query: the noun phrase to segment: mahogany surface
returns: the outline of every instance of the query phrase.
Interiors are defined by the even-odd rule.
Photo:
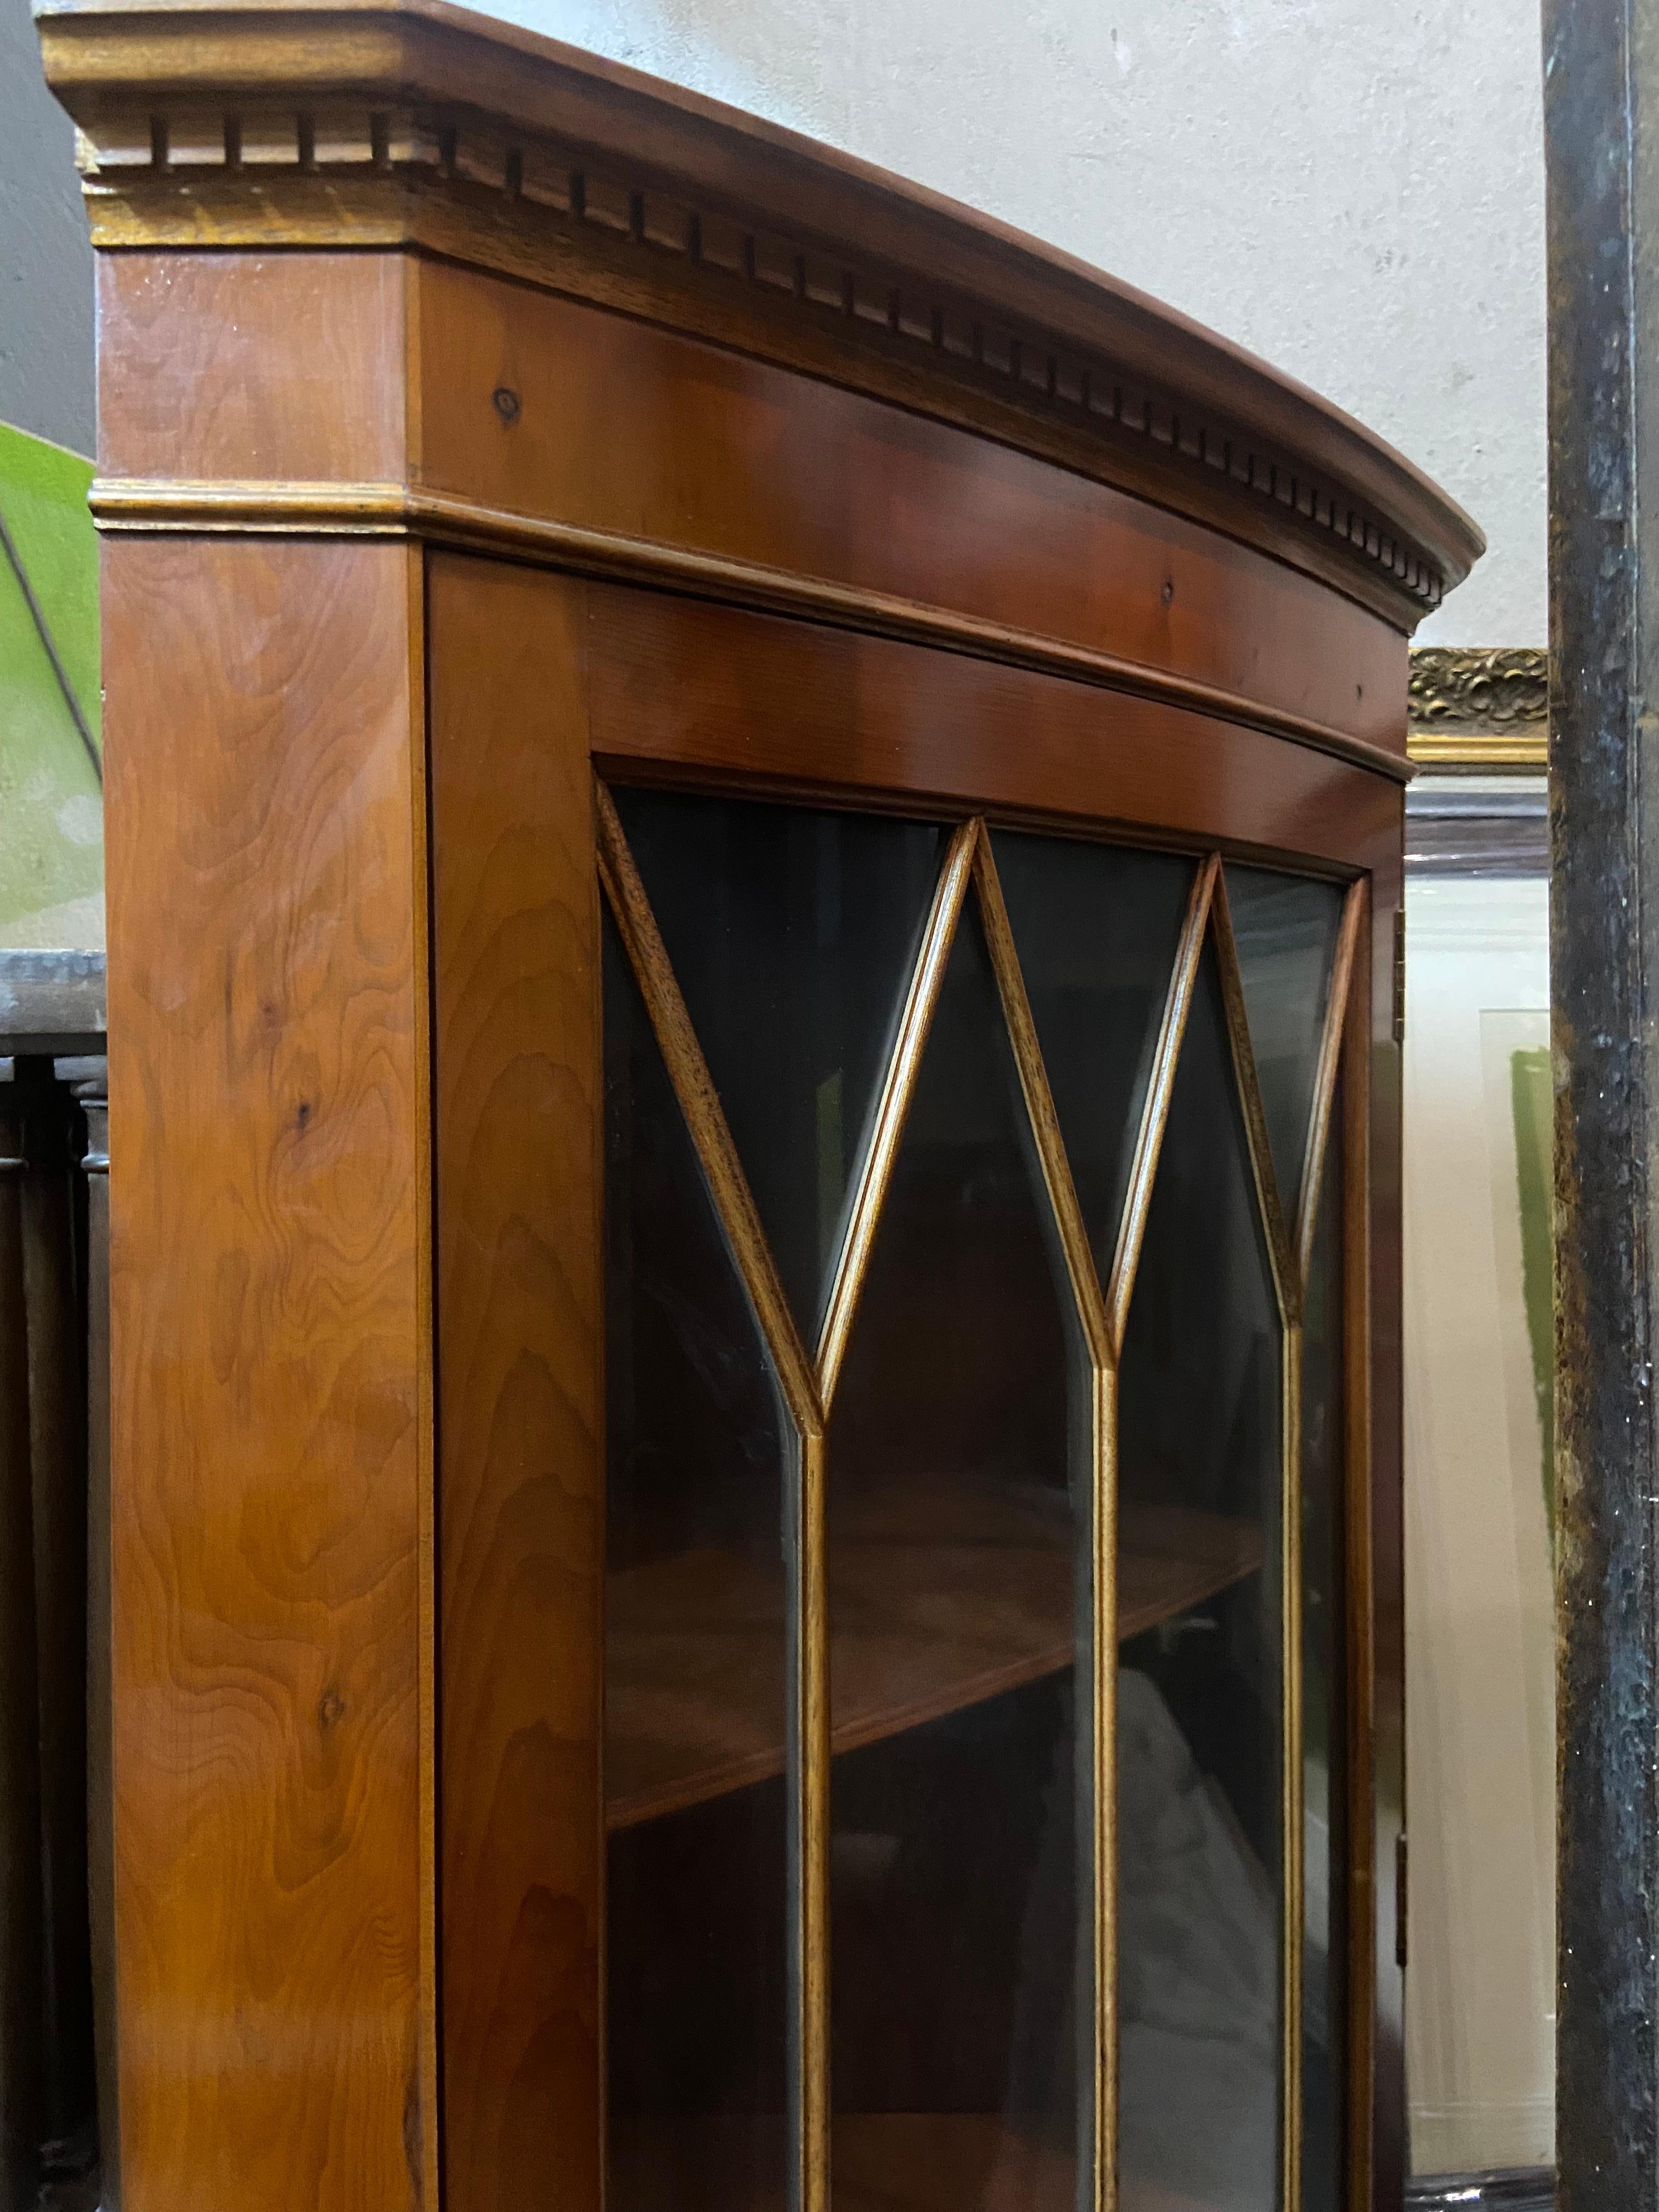
[[[103,641],[112,734],[106,761],[110,988],[113,1711],[120,2118],[127,2212],[313,2205],[366,2212],[418,2202],[420,2086],[418,1500],[430,1468],[420,1422],[422,1185],[428,1104],[418,1048],[406,550],[395,545],[126,544],[103,575]]]
[[[122,367],[100,385],[98,464],[103,477],[186,476],[194,479],[353,480],[401,477],[414,428],[406,407],[408,265],[398,257],[315,253],[232,254],[204,252],[101,255],[95,263],[100,362]]]
[[[940,423],[602,311],[464,271],[380,255],[218,252],[107,255],[100,261],[100,314],[106,348],[132,365],[102,404],[100,461],[104,480],[300,489],[426,486],[497,512],[553,518],[568,530],[668,548],[842,587],[847,623],[941,614],[1006,635],[1009,653],[1053,647],[1110,664],[1210,690],[1246,717],[1255,708],[1404,760],[1405,640],[1382,620],[1277,562],[1156,507]],[[189,465],[180,454],[179,397],[191,401]],[[182,353],[168,335],[179,326],[197,335]],[[514,395],[510,423],[494,403],[497,392]],[[744,586],[698,582],[728,597]],[[1160,702],[1123,696],[1126,711]]]
[[[1401,792],[1390,781],[1237,726],[1028,671],[988,665],[961,655],[675,599],[593,585],[589,590],[590,714],[595,756],[615,775],[734,783],[762,791],[837,792],[860,805],[905,800],[955,816],[981,808],[1003,815],[1157,833],[1197,848],[1221,842],[1362,871],[1400,842]]]
[[[1404,641],[1380,619],[1262,555],[1131,496],[940,422],[625,317],[440,264],[422,267],[417,293],[422,362],[443,368],[424,379],[419,480],[503,507],[556,515],[579,526],[682,545],[952,611],[1175,672],[1403,755]],[[491,396],[503,388],[517,395],[519,410],[505,421]]]
[[[125,2212],[599,2209],[604,2102],[603,1447],[599,1022],[592,775],[1219,849],[1366,883],[1369,902],[1344,1060],[1350,1829],[1349,2206],[1398,2200],[1403,2115],[1392,1881],[1401,1802],[1399,1055],[1393,1020],[1407,634],[1480,550],[1479,532],[1413,467],[1322,401],[1099,272],[785,131],[433,0],[70,0],[42,19],[49,76],[84,131],[99,274],[112,1156],[111,1518],[117,2035]],[[906,1644],[902,1561],[841,1550],[841,1604],[870,1602],[869,1680],[836,1684],[844,1744],[1070,1663],[1070,1601],[1041,1554],[997,1650]],[[836,2133],[842,2203],[891,2174],[917,2212],[980,2185],[985,2130],[900,2114]],[[611,1809],[694,1802],[720,1762],[612,1708]],[[1125,1521],[1124,1636],[1256,1567],[1234,1537],[1193,1529],[1142,1586]],[[706,1653],[715,1734],[775,1773],[781,1745]],[[1072,2201],[1066,2160],[1010,2181]],[[693,2205],[701,2168],[687,2151],[672,2190]]]
[[[526,2160],[556,2141],[562,2186],[575,2203],[597,2202],[599,2145],[600,1828],[598,1807],[604,1528],[599,1385],[599,963],[587,747],[572,591],[532,572],[437,556],[429,566],[438,1340],[440,1671],[446,2201],[454,2212],[492,2212],[521,2189]]]

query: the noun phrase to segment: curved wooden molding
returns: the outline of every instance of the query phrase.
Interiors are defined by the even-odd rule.
[[[1323,574],[1407,629],[1464,575],[1485,544],[1475,524],[1403,458],[1323,400],[1130,288],[988,218],[773,125],[558,43],[481,19],[442,0],[226,0],[210,12],[168,0],[70,3],[39,18],[47,79],[78,125],[95,242],[104,246],[422,245],[586,296],[610,296],[618,261],[721,297],[732,343],[767,352],[767,329],[743,318],[744,299],[833,342],[844,380],[880,390],[885,368],[927,368],[930,386],[902,403],[954,416],[953,392],[1012,404],[1004,437],[1052,453],[1057,431],[1076,440],[1079,465]],[[450,225],[426,220],[441,202]]]
[[[1404,782],[1413,772],[1407,760],[1336,728],[1170,671],[1052,637],[867,588],[489,506],[453,495],[383,483],[204,483],[99,478],[89,501],[100,529],[108,533],[412,537],[462,550],[507,552],[614,581],[665,585],[754,611],[786,614],[1060,676],[1266,732]]]

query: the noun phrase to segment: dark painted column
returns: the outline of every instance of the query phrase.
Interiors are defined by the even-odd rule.
[[[1559,1822],[1558,2116],[1559,2201],[1565,2212],[1629,2212],[1656,2204],[1656,1936],[1659,1731],[1656,1718],[1656,1450],[1652,1381],[1659,1109],[1659,0],[1544,0],[1550,338],[1553,1037],[1556,1065]]]

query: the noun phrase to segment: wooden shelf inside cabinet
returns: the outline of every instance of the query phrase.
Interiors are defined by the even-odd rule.
[[[1065,1669],[1074,1659],[1073,1558],[1069,1522],[1032,1497],[916,1484],[838,1505],[830,1533],[832,1751],[848,1752]],[[608,1578],[606,1826],[616,1832],[780,1775],[784,1769],[783,1583],[779,1562],[705,1547],[612,1573]],[[1261,1530],[1233,1519],[1172,1506],[1125,1505],[1120,1516],[1118,1632],[1125,1641],[1212,1596],[1261,1566]]]
[[[837,2212],[955,2212],[966,2204],[987,2212],[1073,2212],[1076,2198],[1076,2161],[1062,2147],[1027,2138],[997,2114],[892,2112],[843,2114],[834,2122],[833,2154]],[[670,2201],[686,2212],[777,2212],[789,2201],[782,2179],[787,2145],[781,2119],[725,2115],[669,2122],[620,2120],[613,2130],[611,2173],[617,2201],[631,2204]],[[1202,2212],[1194,2200],[1124,2176],[1118,2196],[1122,2212]]]

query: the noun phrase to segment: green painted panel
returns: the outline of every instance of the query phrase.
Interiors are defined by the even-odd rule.
[[[102,817],[100,775],[64,689],[66,681],[94,743],[99,744],[100,697],[96,536],[85,503],[93,467],[86,459],[0,424],[0,518],[29,587],[27,594],[9,558],[0,553],[0,945],[98,946],[102,945]],[[42,621],[51,639],[58,666],[40,635]]]
[[[0,508],[83,715],[96,740],[100,730],[100,710],[97,539],[87,501],[94,467],[84,458],[0,422]]]

